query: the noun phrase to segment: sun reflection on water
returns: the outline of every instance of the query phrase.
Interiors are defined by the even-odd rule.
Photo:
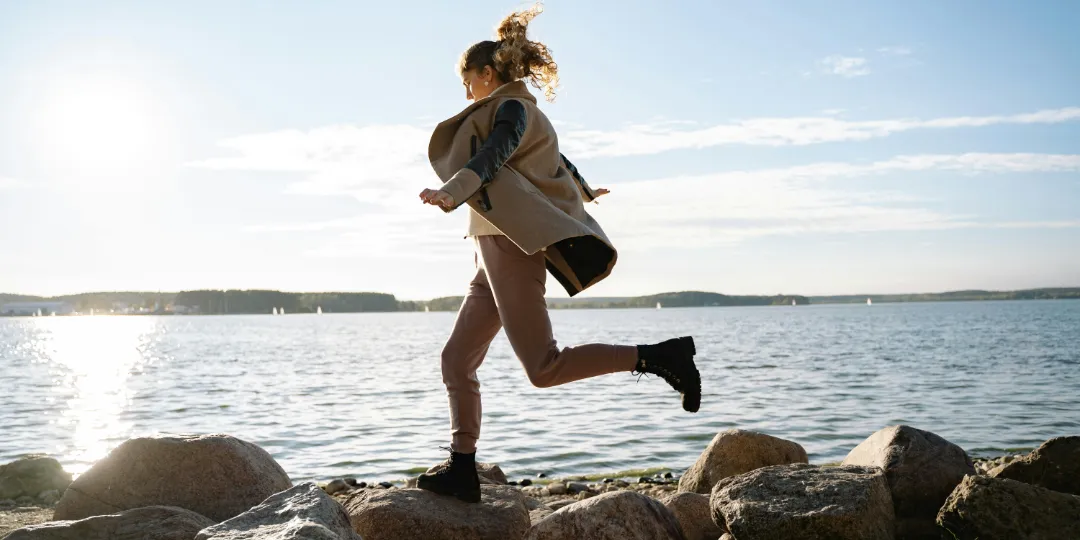
[[[66,468],[76,475],[80,474],[117,444],[129,437],[133,428],[132,421],[124,416],[132,397],[128,379],[148,361],[142,352],[147,341],[152,338],[156,324],[152,319],[140,317],[72,317],[68,318],[43,318],[39,320],[40,340],[37,346],[39,357],[48,362],[53,376],[53,392],[55,399],[66,403],[58,423],[71,435],[56,447],[56,452],[69,464]]]

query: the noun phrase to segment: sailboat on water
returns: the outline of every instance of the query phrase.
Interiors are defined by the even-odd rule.
[[[657,302],[656,305],[656,309],[662,309],[662,304],[659,302]]]
[[[272,315],[278,315],[278,312],[276,307],[273,307],[272,310]]]
[[[866,305],[871,306],[872,304],[872,300],[869,298],[867,298],[866,303]]]
[[[322,310],[320,305],[319,307],[318,305],[316,313],[317,314],[321,315],[322,314]]]

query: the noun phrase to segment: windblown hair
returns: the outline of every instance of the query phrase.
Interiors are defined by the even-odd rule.
[[[527,25],[542,12],[542,5],[538,2],[534,7],[521,11],[512,13],[503,20],[496,29],[497,41],[481,41],[469,47],[461,57],[458,67],[459,75],[463,76],[466,71],[491,66],[503,84],[523,79],[544,92],[547,101],[552,102],[555,97],[555,89],[558,85],[557,64],[553,61],[550,50],[543,43],[529,40],[527,36]]]

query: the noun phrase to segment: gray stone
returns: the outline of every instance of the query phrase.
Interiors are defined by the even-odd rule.
[[[938,511],[949,495],[965,476],[976,474],[974,464],[963,449],[935,434],[904,425],[886,427],[872,435],[852,450],[844,460],[843,465],[879,467],[884,471],[890,490],[894,511],[898,525],[903,524],[904,532],[897,537],[916,538],[927,536],[916,532],[920,528],[916,521],[923,520],[926,526],[920,529],[933,531],[931,538],[936,535],[934,523]]]
[[[567,506],[569,506],[576,503],[577,501],[573,499],[561,499],[548,503],[549,507],[556,511]]]
[[[550,495],[562,495],[568,493],[568,486],[561,482],[554,482],[545,487],[546,492]]]
[[[341,479],[335,479],[330,482],[325,486],[324,490],[328,495],[332,495],[340,492],[349,490],[350,486],[345,480]]]
[[[53,458],[42,455],[31,455],[0,466],[0,500],[7,499],[15,499],[22,496],[36,496],[44,491],[54,490],[63,491],[72,483],[72,475],[64,471],[59,462]]]
[[[115,514],[101,515],[75,521],[53,521],[16,530],[4,538],[4,540],[192,540],[201,529],[213,525],[214,521],[206,517],[182,508],[162,506],[150,506],[125,511]]]
[[[481,485],[482,498],[480,503],[465,503],[453,497],[443,496],[419,489],[369,490],[352,495],[345,501],[345,506],[354,530],[367,540],[401,540],[413,538],[429,540],[500,540],[521,538],[529,528],[529,513],[525,505],[525,497],[518,489],[509,486]]]
[[[894,538],[894,514],[887,481],[882,470],[875,467],[844,466],[836,467],[820,467],[803,464],[794,464],[762,468],[722,480],[714,488],[710,501],[713,521],[739,540],[769,540],[781,538],[795,538],[809,540],[853,540],[872,539],[889,540]]]
[[[599,495],[570,505],[556,511],[532,526],[524,540],[685,540],[684,535],[675,516],[659,501],[635,492],[622,491]]]
[[[697,460],[679,480],[679,491],[709,494],[716,483],[725,478],[754,470],[761,467],[793,463],[808,463],[807,453],[799,444],[760,433],[737,429],[732,429],[717,434]]]
[[[937,523],[952,534],[946,536],[960,540],[992,540],[996,539],[1023,540],[1056,540],[1076,537],[1080,527],[1080,496],[1063,493],[1013,480],[978,476],[968,476],[958,485],[942,507],[937,517]]]
[[[1080,495],[1080,436],[1051,438],[1026,456],[1022,456],[992,470],[988,473],[991,477],[1015,480],[1064,493]]]
[[[206,528],[199,532],[194,540],[363,540],[352,529],[348,515],[341,506],[314,483],[304,483],[273,495],[249,510],[227,521]]]
[[[724,531],[713,521],[710,508],[710,500],[709,496],[696,493],[684,492],[666,496],[661,501],[673,513],[678,521],[687,540],[717,540]]]
[[[218,521],[226,520],[246,511],[270,496],[293,486],[287,474],[266,451],[255,445],[227,435],[203,435],[199,436],[163,436],[131,439],[123,443],[81,475],[64,493],[56,508],[54,519],[62,520],[79,519],[147,506],[175,506],[188,509]]]
[[[572,482],[567,485],[567,492],[571,494],[575,494],[590,490],[590,488],[587,484],[579,482]]]

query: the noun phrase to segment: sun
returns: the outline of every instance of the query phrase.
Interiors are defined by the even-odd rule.
[[[58,82],[44,96],[40,132],[43,149],[50,158],[61,162],[69,169],[86,173],[115,173],[142,168],[158,151],[158,125],[162,122],[153,95],[138,81],[115,75],[100,74],[84,76]]]

